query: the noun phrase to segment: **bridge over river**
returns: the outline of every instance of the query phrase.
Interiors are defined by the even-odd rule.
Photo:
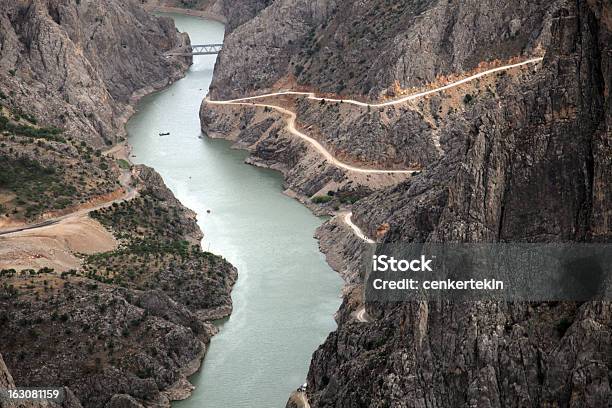
[[[201,44],[199,45],[192,45],[189,47],[178,49],[173,50],[166,53],[165,52],[165,56],[185,56],[208,55],[214,55],[219,53],[222,49],[223,44]]]

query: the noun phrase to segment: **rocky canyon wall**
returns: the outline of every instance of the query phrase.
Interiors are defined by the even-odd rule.
[[[348,113],[344,107],[315,106],[309,101],[280,101],[298,113],[298,122],[336,153],[353,149],[365,167],[389,144],[399,152],[404,165],[415,159],[424,171],[390,187],[375,186],[351,207],[354,223],[381,242],[506,242],[609,241],[612,198],[609,184],[612,137],[609,91],[612,77],[610,5],[604,1],[550,2],[408,2],[306,2],[278,0],[229,34],[215,71],[212,98],[240,97],[270,89],[301,87],[318,91],[372,97],[392,94],[393,88],[419,87],[441,76],[469,71],[487,61],[542,55],[544,60],[531,68],[499,74],[458,91],[460,95],[435,95],[399,114],[408,126],[393,126],[392,112]],[[339,327],[315,353],[308,378],[310,403],[312,407],[583,406],[607,406],[610,397],[611,313],[610,303],[471,304],[417,303],[397,305],[365,304],[371,323],[357,322],[352,316],[362,305],[358,256],[364,245],[337,217],[320,228],[318,236],[331,264],[353,283],[338,314]],[[341,180],[345,175],[331,176],[329,164],[311,157],[307,146],[284,134],[280,115],[260,109],[223,109],[202,105],[203,131],[228,136],[253,152],[252,162],[283,170],[288,186],[307,195],[317,194],[315,181]]]
[[[193,212],[183,207],[153,169],[136,165],[102,152],[125,136],[124,126],[138,97],[163,87],[183,76],[192,58],[164,56],[165,52],[189,43],[188,36],[178,33],[171,18],[156,18],[143,10],[138,0],[0,0],[0,222],[31,225],[34,218],[53,209],[68,214],[86,206],[91,195],[109,206],[74,218],[84,219],[119,245],[104,253],[74,254],[78,267],[45,268],[28,270],[0,269],[0,386],[36,387],[63,386],[67,396],[62,407],[116,407],[169,406],[171,400],[187,398],[193,388],[186,378],[198,369],[216,328],[209,321],[229,315],[232,307],[230,293],[238,272],[222,258],[203,252],[199,244],[202,236]],[[52,243],[34,234],[32,241],[51,248],[49,257],[60,258]],[[92,240],[87,230],[73,230],[70,240]],[[8,404],[0,400],[0,407],[24,407],[53,404]],[[17,248],[21,241],[7,234],[2,240]],[[26,247],[27,259],[45,257]]]
[[[436,77],[471,70],[483,62],[541,52],[541,45],[549,39],[551,16],[563,1],[518,1],[501,3],[494,1],[473,1],[457,2],[445,0],[435,0],[399,3],[385,0],[371,0],[358,2],[337,0],[306,1],[298,0],[277,0],[226,36],[225,49],[221,54],[210,93],[216,98],[238,97],[250,92],[263,90],[288,77],[300,85],[320,91],[352,95],[367,95],[375,98],[396,84],[407,88],[433,81]]]
[[[34,116],[42,123],[64,129],[67,135],[99,147],[112,144],[124,135],[123,124],[132,112],[132,97],[163,87],[182,76],[191,61],[187,58],[166,58],[163,53],[187,43],[189,38],[178,33],[171,19],[156,18],[145,12],[136,0],[117,1],[21,0],[17,1],[2,0],[0,16],[0,83],[5,101],[10,106]]]
[[[373,235],[382,222],[391,226],[383,241],[478,242],[509,241],[513,242],[610,241],[610,188],[602,182],[610,173],[610,102],[607,90],[610,84],[610,26],[604,19],[610,8],[600,2],[578,2],[567,5],[552,19],[551,38],[541,72],[517,87],[509,87],[494,103],[479,100],[466,114],[464,128],[458,128],[446,139],[444,157],[416,178],[362,200],[354,207],[355,219]],[[608,302],[578,304],[562,303],[520,304],[475,303],[467,304],[425,303],[396,306],[369,304],[365,308],[376,321],[365,325],[349,318],[340,321],[340,327],[315,354],[308,379],[314,386],[310,404],[317,407],[390,406],[606,406],[610,398],[611,308]],[[322,232],[330,242],[344,233],[327,225]],[[351,316],[346,309],[340,316]]]

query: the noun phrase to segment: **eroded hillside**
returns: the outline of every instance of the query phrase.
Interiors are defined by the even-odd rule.
[[[186,378],[199,367],[215,328],[209,321],[231,313],[230,293],[237,271],[222,258],[202,251],[199,244],[202,236],[193,212],[183,207],[153,169],[129,164],[129,148],[123,143],[124,125],[138,98],[180,79],[191,63],[190,58],[165,56],[164,52],[188,44],[188,38],[177,31],[171,19],[153,17],[136,1],[0,0],[0,252],[0,385],[24,387],[65,386],[67,407],[169,406],[171,400],[186,398],[193,388]]]

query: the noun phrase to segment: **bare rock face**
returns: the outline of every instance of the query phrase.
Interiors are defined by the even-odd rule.
[[[111,399],[106,405],[105,408],[141,408],[144,406],[137,401],[137,400],[130,396],[125,394],[115,394]]]
[[[217,0],[222,2],[222,10],[228,21],[228,24],[226,28],[227,32],[231,32],[237,27],[248,21],[273,2],[273,0]]]
[[[270,88],[309,86],[317,90],[377,97],[395,82],[402,88],[424,85],[438,76],[469,71],[484,61],[544,54],[542,66],[496,76],[486,90],[446,111],[443,97],[432,97],[394,120],[375,118],[392,112],[348,113],[343,107],[315,106],[309,101],[296,101],[297,121],[338,153],[349,149],[363,161],[379,161],[388,145],[397,149],[397,163],[420,162],[424,172],[394,186],[373,192],[353,205],[353,221],[369,234],[387,242],[497,242],[610,241],[612,190],[606,180],[611,177],[612,113],[609,92],[611,84],[612,7],[606,1],[550,2],[429,1],[423,2],[304,2],[278,0],[228,35],[215,72],[213,98],[232,98]],[[339,327],[314,354],[308,378],[311,407],[499,407],[514,406],[607,407],[611,398],[612,312],[609,303],[504,303],[365,305],[372,323],[357,323],[353,316],[358,307],[360,241],[336,218],[319,229],[318,236],[331,264],[352,284],[337,315]],[[252,151],[251,161],[282,170],[290,187],[310,186],[312,170],[327,182],[324,162],[317,169],[305,166],[308,154],[292,147],[291,140],[258,109],[230,112],[204,104],[201,114],[204,131],[227,137]]]
[[[290,0],[276,0],[252,18],[228,34],[216,68],[211,93],[214,98],[230,98],[269,88],[280,80],[290,81],[294,76],[299,84],[324,92],[363,94],[375,97],[394,84],[407,88],[433,81],[437,76],[471,70],[484,61],[502,60],[525,54],[532,54],[549,38],[550,17],[563,1],[521,1],[501,3],[494,1],[468,1],[460,2],[441,0],[395,3],[382,0],[355,1],[331,0],[312,1]]]
[[[16,302],[3,293],[0,301],[2,312],[1,318],[6,329],[1,334],[4,354],[17,384],[30,386],[69,385],[83,404],[90,407],[119,406],[119,401],[111,402],[110,397],[116,394],[127,394],[141,401],[158,402],[167,405],[167,398],[160,392],[170,388],[188,374],[184,369],[194,363],[199,364],[205,350],[204,342],[208,341],[210,335],[201,321],[192,313],[160,292],[140,292],[96,284],[91,281],[67,278],[58,286],[49,288],[44,296],[29,297],[31,293],[24,292]],[[41,364],[43,358],[47,363]]]
[[[428,122],[418,110],[409,106],[378,108],[364,108],[340,102],[330,102],[322,103],[304,99],[297,103],[296,112],[303,127],[316,134],[321,141],[333,151],[334,156],[346,162],[355,162],[390,169],[420,168],[429,165],[441,156],[436,145],[437,131],[435,124]],[[410,145],[410,149],[401,148]]]
[[[0,81],[6,104],[35,116],[39,122],[65,129],[68,136],[87,141],[96,146],[114,143],[124,133],[123,124],[131,112],[131,98],[146,90],[150,91],[164,86],[180,77],[190,63],[188,58],[165,58],[163,53],[187,42],[188,38],[178,34],[171,20],[152,17],[141,9],[137,1],[99,1],[37,0],[18,1],[2,0],[0,16]]]
[[[304,40],[304,53],[292,59],[294,71],[299,72],[298,81],[324,91],[354,94],[365,94],[375,97],[394,83],[406,88],[433,81],[437,76],[472,70],[482,62],[532,53],[549,35],[550,14],[558,7],[559,1],[517,1],[500,3],[496,1],[464,1],[434,0],[396,3],[378,0],[360,2],[338,1],[332,20],[322,29],[316,28],[314,34]]]
[[[284,76],[287,72],[291,58],[300,48],[302,41],[313,28],[326,21],[331,11],[333,0],[325,1],[282,0],[273,2],[254,17],[235,29],[225,37],[224,50],[220,53],[215,69],[214,78],[210,88],[212,97],[218,99],[228,98],[232,96],[241,96],[250,91],[266,89]]]
[[[183,214],[178,220],[180,224],[173,228],[184,236],[187,240],[196,245],[199,244],[203,237],[202,232],[197,224],[195,212],[183,206],[168,187],[165,184],[160,174],[150,167],[143,165],[138,165],[138,177],[146,187],[147,191],[153,196],[158,198],[165,208],[170,209],[177,209]]]
[[[521,242],[602,241],[610,240],[610,186],[603,183],[602,177],[609,177],[610,130],[611,106],[607,92],[611,79],[610,39],[612,31],[604,15],[612,10],[598,1],[567,4],[552,20],[551,39],[542,70],[519,86],[509,86],[502,94],[498,107],[485,100],[476,102],[465,118],[446,129],[457,137],[442,137],[445,156],[414,179],[360,201],[354,209],[354,220],[373,234],[383,221],[391,225],[385,241],[517,241]],[[312,407],[396,406],[519,406],[606,407],[611,399],[610,370],[612,309],[607,301],[578,304],[564,302],[551,304],[444,304],[367,305],[368,314],[376,321],[364,324],[347,318],[350,305],[344,303],[338,329],[314,355],[309,375],[310,402]],[[322,231],[327,241],[346,246],[340,239],[344,232],[326,226]]]

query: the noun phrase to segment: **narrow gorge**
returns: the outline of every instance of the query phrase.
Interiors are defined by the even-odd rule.
[[[363,0],[107,0],[0,0],[0,325],[0,388],[61,386],[63,403],[11,404],[0,397],[0,406],[129,407],[283,407],[291,408],[418,407],[608,407],[612,398],[612,309],[610,301],[432,301],[384,302],[365,299],[369,255],[384,245],[478,243],[609,243],[612,238],[612,105],[612,6],[607,0],[464,0]],[[190,56],[190,44],[222,44],[220,55]]]

